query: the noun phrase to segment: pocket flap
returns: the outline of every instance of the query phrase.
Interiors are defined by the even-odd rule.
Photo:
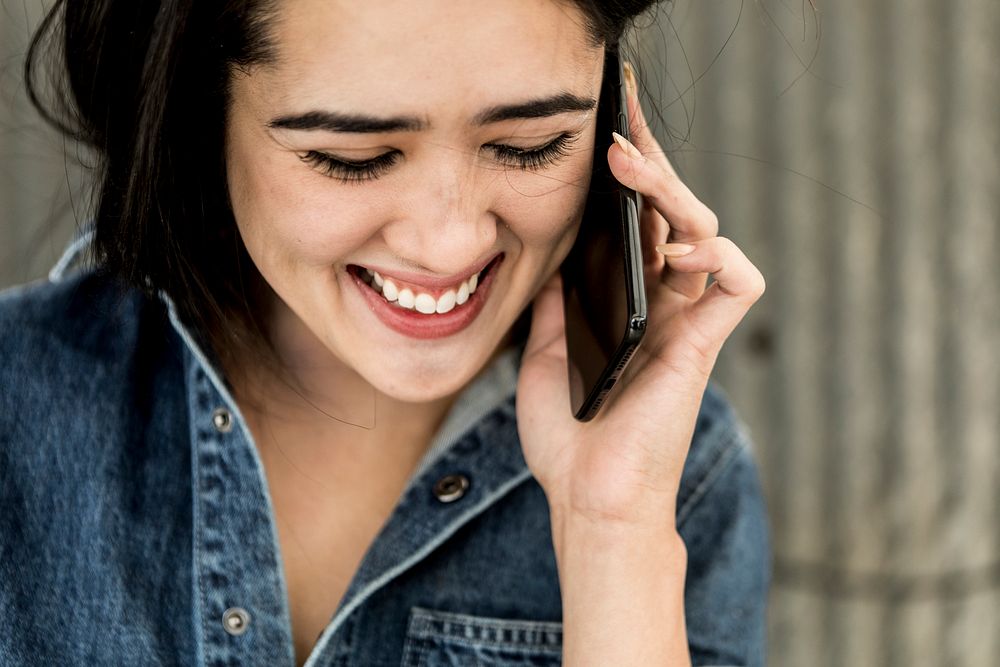
[[[475,665],[479,667],[556,667],[561,664],[562,646],[562,622],[494,618],[413,607],[410,612],[402,663],[403,667],[435,667]]]

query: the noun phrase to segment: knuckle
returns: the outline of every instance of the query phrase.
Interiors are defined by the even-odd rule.
[[[756,302],[764,293],[766,289],[766,282],[764,277],[760,270],[747,258],[743,255],[743,261],[746,267],[746,273],[747,295],[751,302]]]
[[[659,164],[656,170],[657,175],[652,185],[650,193],[652,200],[665,204],[671,202],[671,198],[677,198],[673,191],[671,177]]]
[[[721,260],[734,267],[740,267],[737,275],[745,276],[741,280],[744,286],[743,292],[750,303],[756,302],[764,293],[766,288],[766,282],[762,273],[746,256],[733,240],[727,237],[717,236],[712,240],[716,245],[717,251]]]
[[[666,166],[658,159],[654,159],[649,162],[654,166],[657,176],[657,183],[665,189],[665,190],[674,187],[679,180],[677,176]]]
[[[751,303],[756,302],[764,294],[766,287],[766,283],[760,271],[754,270],[753,273],[748,282],[747,296]]]
[[[719,230],[719,220],[717,215],[713,210],[703,203],[699,201],[701,209],[700,217],[701,217],[708,229],[709,234],[713,236],[717,235]]]

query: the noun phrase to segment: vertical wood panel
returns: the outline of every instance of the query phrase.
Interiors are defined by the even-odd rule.
[[[888,452],[894,462],[887,480],[888,556],[885,564],[889,571],[911,576],[940,572],[943,564],[933,528],[941,498],[942,482],[936,402],[939,385],[935,317],[940,296],[934,266],[938,266],[937,235],[944,212],[940,174],[940,106],[942,81],[940,39],[933,39],[940,29],[934,0],[891,0],[886,29],[891,95],[886,103],[891,115],[887,147],[893,175],[888,213],[889,231],[885,265],[889,278],[883,285],[891,293],[886,345],[891,381],[890,404],[893,425]],[[892,664],[940,665],[941,627],[940,606],[924,604],[888,607],[886,621],[889,628],[888,657]]]
[[[951,58],[947,61],[949,85],[943,93],[946,111],[947,140],[942,157],[946,165],[944,182],[951,204],[948,217],[943,222],[943,284],[948,296],[939,313],[946,335],[942,351],[950,391],[943,395],[948,437],[944,461],[952,473],[953,488],[948,489],[947,511],[939,525],[944,560],[971,570],[998,561],[997,506],[1000,412],[1000,365],[997,353],[1000,324],[1000,300],[996,295],[1000,280],[1000,238],[997,234],[1000,187],[1000,131],[997,118],[1000,107],[1000,5],[986,0],[970,0],[953,5],[944,28]],[[953,605],[946,616],[945,663],[956,664],[995,665],[1000,651],[996,629],[1000,620],[996,589]]]
[[[877,22],[870,20],[868,0],[852,0],[841,5],[845,20],[823,26],[823,56],[816,69],[826,83],[819,92],[824,100],[826,129],[824,181],[866,203],[875,212],[843,196],[832,197],[832,227],[837,231],[829,251],[835,260],[829,281],[833,344],[832,367],[828,376],[829,414],[827,425],[833,439],[827,451],[828,466],[825,491],[830,519],[827,562],[841,570],[872,571],[878,568],[883,557],[882,514],[868,511],[882,498],[881,457],[886,423],[884,401],[886,390],[881,376],[870,371],[878,366],[881,351],[879,335],[883,304],[878,286],[885,242],[884,220],[877,211],[883,207],[882,191],[877,187],[878,141],[884,129],[878,122],[878,103],[881,93],[877,68],[869,66],[869,57],[883,38]],[[833,639],[829,665],[859,665],[870,663],[885,641],[880,624],[881,607],[870,600],[835,600],[827,631]]]
[[[825,226],[829,220],[822,191],[786,170],[770,176],[766,188],[772,214],[772,230],[769,234],[781,260],[771,269],[778,337],[777,375],[770,414],[781,423],[786,440],[782,448],[788,475],[783,479],[788,525],[776,528],[775,550],[784,558],[804,562],[822,562],[827,543],[823,526],[827,519],[823,485],[825,457],[831,438],[824,428],[825,408],[823,377],[826,357],[830,352],[826,309],[814,307],[825,300],[827,247]],[[802,65],[790,48],[780,49],[773,46],[796,33],[798,21],[779,12],[780,6],[764,6],[768,14],[759,17],[770,28],[762,35],[769,43],[766,62],[767,69],[759,97],[768,118],[757,130],[769,138],[768,162],[817,177],[821,172],[824,157],[816,144],[816,129],[821,113],[813,77],[802,75]],[[833,645],[829,634],[823,631],[828,621],[828,601],[814,596],[796,596],[788,610],[795,628],[787,639],[787,659],[794,664],[828,664]]]

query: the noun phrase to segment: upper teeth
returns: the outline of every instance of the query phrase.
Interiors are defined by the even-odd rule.
[[[407,309],[414,309],[423,314],[446,313],[453,309],[456,305],[463,305],[478,286],[478,273],[459,284],[456,288],[448,290],[436,299],[429,294],[421,292],[415,293],[409,288],[400,289],[393,280],[364,268],[363,274],[369,284],[387,300]]]

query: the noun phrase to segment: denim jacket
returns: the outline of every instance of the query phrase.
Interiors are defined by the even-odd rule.
[[[0,294],[0,665],[295,665],[289,608],[273,508],[261,459],[245,422],[220,375],[179,320],[170,300],[126,292],[91,270],[68,270],[88,239],[83,236],[71,248],[46,280]],[[362,561],[341,602],[306,661],[308,666],[547,666],[561,663],[561,599],[545,495],[524,462],[515,422],[515,391],[521,350],[511,348],[461,394]],[[689,555],[684,604],[691,654],[695,665],[760,665],[764,663],[765,615],[770,559],[765,511],[747,431],[712,382],[705,393],[679,491],[676,521]]]

